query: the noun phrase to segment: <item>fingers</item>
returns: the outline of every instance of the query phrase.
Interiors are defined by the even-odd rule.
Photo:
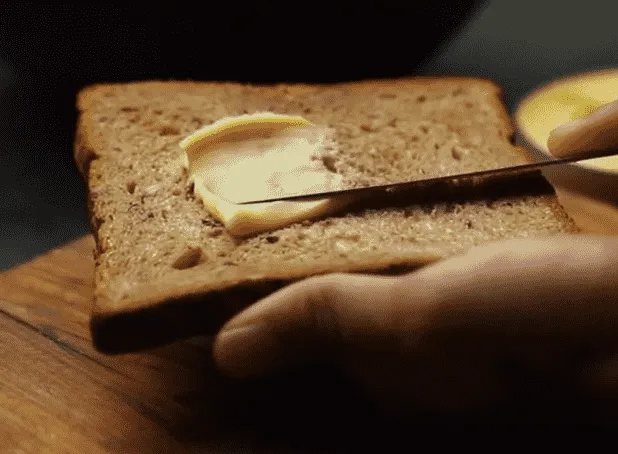
[[[540,362],[551,361],[557,349],[566,353],[573,348],[592,348],[610,351],[618,347],[618,243],[618,238],[577,235],[529,240],[512,240],[472,249],[468,254],[425,268],[415,276],[434,288],[435,301],[431,328],[434,332],[459,333],[467,338],[475,334],[482,338],[494,337],[510,345],[511,349],[531,361],[538,356]]]
[[[360,348],[359,344],[376,345],[375,336],[389,337],[402,314],[399,310],[401,303],[394,297],[399,290],[395,285],[396,278],[358,275],[337,274],[308,279],[290,286],[253,305],[229,322],[215,339],[214,356],[220,368],[229,375],[243,377],[260,375],[287,366],[314,360],[317,356],[338,361],[349,349]]]
[[[339,274],[308,279],[290,286],[255,304],[229,322],[215,340],[214,354],[219,367],[229,375],[241,377],[258,376],[290,365],[327,358],[343,366],[355,359],[357,364],[367,366],[369,358],[384,358],[427,365],[414,373],[429,375],[436,362],[436,352],[444,353],[444,363],[453,362],[454,371],[478,370],[463,361],[484,354],[483,361],[490,362],[506,353],[519,364],[525,363],[533,370],[548,370],[565,362],[573,351],[609,351],[618,347],[618,302],[616,290],[618,283],[618,237],[566,236],[506,241],[472,249],[466,254],[443,261],[406,276],[397,278]]]
[[[412,276],[431,288],[432,295],[428,331],[430,335],[415,344],[411,355],[421,355],[415,362],[416,389],[423,389],[421,396],[433,405],[445,396],[445,403],[478,401],[480,397],[499,396],[502,388],[506,394],[541,390],[548,394],[566,389],[592,390],[604,397],[618,397],[617,363],[604,360],[618,350],[618,238],[577,235],[506,241],[471,249],[467,254],[426,267]],[[433,377],[429,374],[438,366],[436,353],[445,355],[439,373]],[[467,384],[468,393],[458,396],[453,383]],[[587,371],[586,379],[579,383],[577,375],[590,364],[596,367]],[[495,384],[494,394],[486,392]]]

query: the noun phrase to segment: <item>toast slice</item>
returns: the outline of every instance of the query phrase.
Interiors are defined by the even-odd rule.
[[[443,202],[404,200],[395,205],[358,207],[320,220],[300,222],[278,230],[240,239],[230,236],[194,196],[182,164],[181,140],[199,128],[227,116],[266,111],[303,116],[314,123],[333,127],[339,152],[334,167],[349,180],[364,184],[377,184],[520,164],[531,161],[527,152],[512,145],[513,128],[498,86],[489,80],[451,77],[368,81],[323,85],[250,86],[233,83],[147,82],[90,86],[78,95],[79,118],[74,158],[87,183],[91,224],[96,243],[96,278],[91,326],[95,347],[104,352],[117,353],[152,347],[191,335],[212,333],[233,314],[263,296],[295,280],[322,273],[337,272],[399,273],[463,252],[473,246],[502,239],[577,232],[577,228],[558,203],[550,186],[540,177],[513,193],[488,191],[475,198]]]

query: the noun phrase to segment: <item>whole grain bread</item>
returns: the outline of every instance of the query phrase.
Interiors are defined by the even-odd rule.
[[[91,328],[95,345],[99,350],[112,353],[145,348],[200,333],[212,333],[231,315],[259,298],[295,280],[322,273],[339,271],[385,273],[402,272],[465,251],[472,246],[502,239],[575,232],[577,228],[560,207],[552,191],[541,177],[516,190],[516,194],[488,192],[475,199],[436,202],[407,200],[397,204],[359,207],[321,220],[301,222],[275,231],[240,239],[230,236],[193,195],[181,162],[180,140],[199,128],[226,116],[265,111],[301,115],[315,123],[333,128],[339,151],[331,164],[350,185],[379,184],[518,164],[531,161],[528,154],[512,144],[513,128],[496,83],[470,78],[416,78],[323,85],[250,86],[232,83],[147,82],[91,86],[80,92],[78,103],[80,113],[74,157],[87,182],[91,223],[96,243],[96,277]]]

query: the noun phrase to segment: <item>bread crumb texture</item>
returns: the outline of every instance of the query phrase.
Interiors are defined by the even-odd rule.
[[[266,111],[302,116],[314,123],[334,128],[335,145],[328,166],[342,175],[348,187],[388,183],[519,164],[529,161],[528,155],[511,144],[513,130],[494,83],[474,79],[454,78],[450,79],[416,79],[317,86],[302,85],[265,87],[234,84],[155,82],[93,86],[81,92],[79,102],[81,113],[75,157],[82,171],[87,174],[91,221],[96,240],[96,295],[116,303],[126,299],[139,299],[142,293],[196,288],[205,293],[233,282],[277,277],[310,275],[320,270],[336,269],[352,271],[371,268],[371,263],[411,263],[453,255],[479,244],[502,239],[575,232],[576,228],[552,195],[510,197],[491,202],[483,201],[365,210],[297,224],[244,239],[232,238],[193,195],[181,164],[183,154],[178,142],[199,128],[227,116]]]

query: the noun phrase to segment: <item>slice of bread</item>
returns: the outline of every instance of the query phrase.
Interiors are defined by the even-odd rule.
[[[91,86],[80,92],[78,103],[80,113],[74,157],[88,184],[90,221],[96,241],[96,276],[92,330],[95,347],[111,353],[142,349],[201,333],[212,333],[231,315],[261,297],[293,281],[321,273],[349,271],[384,273],[402,272],[462,252],[475,245],[502,239],[577,232],[577,228],[558,204],[551,189],[541,177],[515,188],[516,194],[489,192],[468,200],[400,204],[360,207],[318,221],[307,221],[274,231],[242,239],[231,237],[193,195],[181,163],[182,152],[178,142],[197,129],[226,116],[265,111],[301,115],[314,123],[334,128],[339,151],[334,166],[350,183],[377,184],[513,165],[530,161],[528,154],[512,144],[513,129],[498,87],[490,81],[468,78],[415,78],[314,86],[302,85],[250,86],[231,83],[150,82]]]

